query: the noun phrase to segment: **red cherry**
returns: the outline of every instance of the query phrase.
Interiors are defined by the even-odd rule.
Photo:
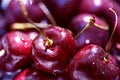
[[[103,18],[107,21],[110,27],[112,27],[114,24],[115,19],[113,15],[109,10],[109,8],[113,8],[119,15],[120,13],[120,9],[119,11],[120,6],[113,0],[96,0],[98,1],[94,0],[89,0],[89,2],[88,4],[88,0],[81,0],[79,6],[79,11],[78,9],[79,13],[90,13],[101,16]]]
[[[7,26],[6,21],[6,20],[4,16],[3,17],[1,13],[0,15],[0,37],[3,37],[8,31],[6,28],[6,24]]]
[[[92,19],[92,20],[91,19],[93,15],[91,14],[87,14],[83,13],[85,14],[80,14],[73,18],[69,26],[69,30],[70,28],[71,32],[72,30],[76,38],[76,44],[78,48],[79,49],[85,46],[86,45],[91,44],[95,44],[99,45],[103,47],[105,47],[106,44],[108,40],[109,36],[109,30],[107,28],[110,28],[109,27],[103,20],[96,16],[93,17],[96,19]],[[94,20],[96,21],[91,24],[91,21],[93,20]],[[106,28],[106,29],[105,30],[100,28],[99,26],[103,27],[101,28]],[[94,24],[97,24],[98,26],[97,28]],[[81,31],[81,35],[80,33]],[[90,26],[87,26],[88,25]]]
[[[69,71],[70,75],[73,80],[82,80],[86,79],[89,80],[87,79],[92,80],[108,80],[106,79],[113,80],[119,80],[120,78],[119,73],[120,75],[120,71],[117,61],[116,63],[116,59],[112,56],[110,55],[108,56],[109,58],[107,62],[105,61],[104,60],[105,55],[106,57],[106,53],[100,46],[96,45],[89,45],[85,47],[78,51],[76,55],[74,57],[69,66]]]
[[[77,8],[79,0],[43,0],[43,1],[46,5],[49,10],[55,19],[58,24],[58,25],[63,26],[65,26],[71,19],[76,13]]]
[[[53,74],[57,72],[59,73],[61,70],[65,68],[70,61],[70,60],[73,56],[75,52],[75,43],[73,38],[71,32],[63,28],[61,28],[56,26],[52,26],[44,30],[45,34],[49,37],[48,38],[52,40],[52,44],[51,45],[47,44],[45,43],[47,43],[46,39],[43,35],[39,35],[33,42],[32,54],[34,61],[34,62],[38,69],[42,70],[43,71],[47,72],[51,74]]]
[[[44,73],[35,69],[35,68],[30,67],[24,70],[16,76],[13,80],[53,80],[55,79],[51,77],[51,76]]]
[[[24,33],[27,34],[28,37],[33,41],[39,34],[36,30],[28,30]]]
[[[89,4],[87,0],[81,0],[79,4],[79,13],[93,13],[94,14],[103,16],[104,14],[108,12],[108,13],[111,13],[109,12],[108,11],[109,8],[113,8],[117,11],[120,12],[119,9],[119,7],[117,3],[112,0],[97,0],[99,1],[93,0],[89,0]],[[87,7],[84,7],[85,6]],[[102,13],[102,14],[101,15],[101,13]]]
[[[116,28],[114,38],[113,36],[114,42],[115,43],[120,43],[120,37],[119,39],[120,33],[120,15],[118,18],[118,23]]]
[[[31,59],[32,47],[32,40],[27,36],[28,35],[24,33],[19,31],[14,31],[7,33],[2,39],[2,44],[3,48],[2,51],[1,49],[2,53],[0,56],[0,69],[7,71],[12,71],[23,68],[30,63]]]
[[[20,6],[18,0],[11,0],[5,10],[5,14],[4,14],[8,20],[7,19],[8,23],[21,22],[28,22],[21,11]],[[38,5],[38,2],[36,5],[36,2],[35,4],[33,0],[20,0],[23,2],[28,13],[28,15],[32,20],[36,22],[40,22],[42,20],[46,20],[48,23],[49,21],[46,16]]]

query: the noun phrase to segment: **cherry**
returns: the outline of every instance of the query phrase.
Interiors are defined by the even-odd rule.
[[[67,69],[64,70],[64,71],[57,75],[55,75],[55,79],[58,80],[72,80],[69,75],[69,73]]]
[[[79,5],[79,11],[78,9],[79,13],[91,13],[96,15],[100,15],[99,16],[104,18],[106,20],[110,27],[113,27],[114,26],[114,22],[115,20],[113,15],[109,10],[109,8],[114,8],[115,11],[119,14],[120,14],[120,9],[119,11],[120,6],[113,0],[97,0],[99,1],[94,0],[90,0],[90,2],[89,4],[87,0],[81,0],[80,4]],[[111,32],[113,28],[110,28],[110,30]],[[85,7],[86,6],[88,7]]]
[[[24,33],[19,31],[12,31],[6,34],[5,35],[2,39],[2,43],[3,49],[1,50],[0,61],[0,69],[4,70],[5,71],[14,71],[18,69],[21,69],[30,64],[31,60],[30,57],[31,59],[32,49],[32,40],[27,36],[28,35]]]
[[[72,79],[76,80],[83,79],[98,80],[96,79],[104,80],[108,80],[106,79],[113,80],[118,80],[120,79],[120,75],[119,75],[120,73],[119,66],[116,59],[112,56],[111,57],[110,52],[112,45],[113,35],[117,26],[118,21],[118,17],[115,11],[111,8],[108,9],[113,13],[114,13],[115,17],[115,23],[114,28],[108,41],[105,47],[105,52],[100,46],[92,44],[85,47],[78,51],[78,53],[76,54],[68,67],[69,71],[70,71],[69,73]]]
[[[72,36],[72,33],[66,29],[55,26],[52,26],[45,29],[44,31],[41,29],[39,27],[35,22],[34,24],[34,21],[29,18],[28,13],[25,7],[22,3],[21,1],[20,3],[20,7],[23,14],[28,21],[33,25],[35,29],[41,33],[41,34],[37,36],[38,37],[34,39],[32,49],[32,53],[33,59],[35,64],[38,69],[51,74],[55,74],[61,72],[62,67],[64,70],[64,68],[67,64],[65,63],[69,63],[70,59],[73,57],[75,50],[75,46],[76,48],[74,40]],[[62,58],[65,57],[66,57],[66,59]]]
[[[103,14],[107,13],[107,14],[111,13],[107,10],[112,7],[113,8],[117,11],[120,12],[119,9],[119,7],[117,3],[116,3],[112,0],[96,0],[98,1],[94,0],[89,0],[89,4],[87,0],[81,0],[79,4],[79,13],[93,13],[94,14],[103,16]],[[85,8],[85,6],[86,6],[86,7]],[[101,13],[102,13],[102,14],[101,15]]]
[[[85,47],[78,51],[76,55],[74,57],[69,66],[69,71],[70,75],[73,80],[81,80],[85,79],[90,80],[108,80],[106,79],[113,80],[119,80],[120,78],[119,73],[120,75],[120,72],[118,64],[116,61],[116,60],[113,56],[109,55],[108,58],[109,56],[108,62],[104,61],[104,57],[106,56],[106,53],[100,46],[91,44],[92,45],[89,45]]]
[[[69,23],[69,28],[67,29],[71,29],[69,30],[73,31],[74,34],[76,39],[76,44],[78,48],[79,49],[85,46],[86,45],[91,44],[95,44],[99,45],[103,47],[105,47],[106,44],[108,40],[109,36],[109,32],[108,28],[109,28],[108,24],[103,21],[103,20],[96,16],[94,16],[91,14],[87,14],[83,13],[85,14],[80,14],[73,18],[70,24]]]
[[[120,55],[120,40],[119,35],[120,37],[120,31],[119,33],[120,29],[120,19],[118,17],[118,23],[116,28],[115,33],[113,37],[113,42],[111,51],[112,55],[116,57],[119,62],[120,62],[120,57],[119,59]],[[120,17],[120,16],[119,15],[119,17]]]
[[[33,40],[37,37],[39,33],[38,32],[34,30],[29,30],[31,31],[26,31],[26,33],[31,40]]]
[[[118,3],[119,3],[120,6],[120,1],[119,0],[114,0]]]
[[[112,31],[114,27],[113,27],[115,23],[114,24],[115,20],[113,13],[108,10],[110,9],[105,9],[104,13],[103,11],[103,16],[105,20],[106,20],[110,27],[110,31],[112,34]],[[120,9],[119,11],[120,6],[113,0],[112,1],[113,6],[112,4],[112,6],[115,11],[116,12],[119,17],[120,15]]]
[[[5,10],[5,14],[4,14],[8,20],[7,19],[8,23],[12,24],[10,23],[19,22],[28,22],[21,11],[18,0],[10,0],[9,4],[6,6]],[[48,23],[49,21],[46,16],[42,10],[38,5],[38,4],[33,1],[35,0],[21,0],[24,4],[26,8],[27,12],[28,10],[28,15],[32,20],[36,22],[40,22],[42,20],[46,20]]]
[[[5,19],[2,15],[1,13],[0,16],[0,37],[4,36],[6,32],[7,34],[8,30],[5,28],[6,24],[6,20]]]
[[[111,49],[111,53],[117,60],[120,66],[120,46],[119,48],[120,44],[116,43],[117,44],[113,43]]]
[[[22,70],[21,69],[14,71],[10,72],[8,71],[4,71],[0,70],[0,80],[13,80],[15,76],[19,74]]]
[[[120,37],[119,39],[120,33],[120,15],[118,18],[118,23],[116,28],[114,38],[113,36],[114,39],[114,43],[120,43]]]
[[[32,55],[34,60],[34,62],[38,69],[46,72],[52,74],[56,73],[60,73],[70,61],[70,60],[73,56],[75,53],[75,47],[76,49],[74,38],[72,36],[71,32],[66,29],[55,26],[51,26],[51,27],[45,29],[44,32],[49,39],[51,39],[51,41],[49,44],[48,42],[45,37],[46,36],[40,35],[33,41],[32,51]]]
[[[71,19],[76,13],[76,11],[78,4],[79,0],[43,0],[43,1],[46,5],[49,10],[55,19],[58,25],[62,26],[66,27],[65,26]]]
[[[55,79],[51,77],[52,76],[46,74],[42,72],[37,70],[37,69],[30,67],[27,68],[17,75],[13,80],[55,80]]]

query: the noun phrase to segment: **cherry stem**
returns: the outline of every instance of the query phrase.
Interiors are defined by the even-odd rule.
[[[11,29],[15,30],[15,29],[19,30],[23,30],[28,29],[36,27],[30,23],[15,23],[11,25]],[[51,26],[51,24],[38,23],[34,23],[37,25],[38,25],[39,28],[46,28]]]
[[[104,61],[107,62],[108,62],[110,51],[112,43],[113,36],[115,32],[118,22],[118,16],[116,12],[114,12],[116,11],[112,9],[114,8],[109,8],[109,9],[115,16],[115,22],[114,27],[108,42],[105,47],[106,52],[106,56],[104,57]]]
[[[33,25],[36,27],[33,27],[37,30],[45,37],[46,41],[46,46],[51,46],[53,43],[53,41],[47,37],[47,35],[40,29],[38,25],[37,25],[28,17],[28,13],[22,1],[20,0],[18,0],[21,10],[26,19]]]
[[[47,17],[51,22],[53,25],[57,25],[57,24],[54,18],[48,9],[42,1],[41,3],[40,1],[39,6]]]
[[[76,40],[86,29],[87,29],[92,25],[97,28],[99,28],[103,30],[108,30],[110,28],[107,26],[104,27],[95,23],[95,16],[94,15],[90,18],[90,22],[82,29],[83,30],[79,32],[75,37]]]

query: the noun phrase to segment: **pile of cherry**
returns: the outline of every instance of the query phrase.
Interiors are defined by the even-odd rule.
[[[0,0],[0,80],[120,80],[120,0]]]

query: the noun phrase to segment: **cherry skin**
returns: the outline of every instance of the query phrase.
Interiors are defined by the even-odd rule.
[[[1,43],[3,47],[2,51],[1,49],[0,62],[0,69],[2,69],[4,71],[14,71],[18,69],[21,69],[25,67],[31,63],[32,46],[32,41],[24,32],[16,31],[12,31],[8,33],[2,38],[2,43]]]
[[[112,47],[111,51],[112,55],[116,57],[120,64],[120,57],[119,59],[120,55],[120,37],[119,39],[120,33],[120,15],[118,18],[118,23],[113,37]]]
[[[76,44],[78,49],[82,48],[83,47],[86,45],[91,44],[95,44],[99,45],[103,47],[105,47],[106,43],[107,43],[109,36],[109,30],[105,30],[98,28],[97,29],[94,25],[90,25],[86,30],[81,33],[81,35],[79,35],[76,39]],[[69,28],[74,34],[74,36],[78,35],[79,33],[80,32],[85,28],[88,23],[89,25],[89,23],[91,19],[90,18],[94,15],[90,14],[87,14],[83,13],[85,14],[80,14],[73,18],[69,25],[69,26],[68,30]],[[106,24],[108,23],[106,23],[101,19],[99,17],[95,16],[95,23],[99,25],[105,27],[103,28],[108,27],[110,27]]]
[[[58,25],[62,26],[66,27],[65,26],[76,13],[79,0],[43,0],[43,1],[46,5],[49,10],[55,19]]]
[[[102,15],[105,14],[108,10],[109,8],[113,7],[116,11],[120,12],[119,9],[119,7],[117,3],[112,0],[97,0],[99,1],[93,0],[89,0],[89,4],[87,0],[81,0],[79,4],[79,11],[78,9],[79,13],[92,13],[96,15],[100,15],[104,16]],[[85,6],[86,6],[86,7],[85,8]],[[109,13],[109,12],[108,11],[108,13]],[[102,13],[103,14],[101,14],[101,13]]]
[[[15,76],[19,74],[22,70],[21,69],[14,71],[10,72],[8,71],[4,71],[0,70],[0,80],[13,80]]]
[[[66,68],[64,71],[57,75],[55,75],[55,80],[72,80],[69,75],[69,73]]]
[[[120,43],[120,37],[119,39],[120,33],[120,15],[118,18],[118,23],[116,28],[114,38],[113,36],[114,43]]]
[[[4,11],[5,11],[4,15],[5,15],[8,20],[7,19],[8,23],[21,22],[28,22],[24,16],[21,10],[19,2],[16,0],[11,0],[7,6],[6,7]],[[34,1],[34,0],[31,2],[31,0],[20,0],[24,3],[26,10],[27,8],[28,16],[35,22],[40,22],[40,21],[45,19],[46,20],[49,22],[49,21],[41,9],[36,2],[35,4]]]
[[[52,45],[49,46],[48,44],[48,46],[46,45],[47,41],[43,35],[39,35],[33,42],[32,50],[32,54],[34,61],[35,64],[38,69],[51,74],[58,73],[60,73],[70,61],[70,60],[73,56],[75,53],[75,47],[76,49],[74,38],[72,36],[71,32],[66,29],[55,26],[51,26],[51,27],[45,29],[44,31],[45,33],[48,37],[49,38],[53,41]]]
[[[116,59],[113,56],[109,55],[108,58],[109,56],[107,63],[104,59],[104,58],[106,55],[106,53],[100,46],[91,44],[92,45],[89,45],[85,47],[78,51],[76,55],[74,57],[69,66],[69,73],[72,79],[75,80],[85,80],[83,79],[90,80],[108,80],[106,79],[113,80],[119,80],[120,78],[119,73],[120,75],[120,71],[117,61],[116,63]]]
[[[32,67],[29,67],[27,68],[17,75],[13,80],[53,80],[55,79],[51,77],[51,76],[44,73],[40,71],[39,71],[36,69]]]
[[[111,54],[112,55],[116,58],[120,66],[120,44],[118,43],[114,44],[116,43],[112,43]]]
[[[1,13],[0,16],[0,37],[3,37],[8,31],[6,28],[6,20],[4,16],[3,17]]]
[[[36,32],[38,31],[31,29],[33,30],[29,30],[25,31],[25,35],[26,33],[28,37],[33,41],[39,34],[39,32]]]
[[[115,0],[118,4],[119,3],[120,6],[120,0]]]
[[[108,23],[111,28],[114,24],[114,20],[115,22],[114,16],[111,12],[110,10],[109,12],[109,8],[113,8],[119,15],[120,13],[120,9],[119,11],[120,6],[113,0],[96,0],[98,1],[94,0],[89,0],[89,2],[88,4],[88,0],[81,0],[80,4],[79,5],[79,11],[78,9],[79,13],[91,13],[96,15],[100,15],[99,16],[104,18]]]

